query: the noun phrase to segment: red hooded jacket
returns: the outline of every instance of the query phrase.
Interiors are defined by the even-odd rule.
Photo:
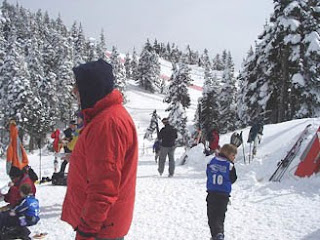
[[[138,144],[136,130],[133,121],[128,113],[122,105],[122,95],[118,90],[114,90],[96,103],[93,108],[88,108],[83,111],[84,114],[85,126],[81,133],[71,156],[68,177],[68,184],[62,212],[62,220],[68,222],[74,228],[86,233],[93,233],[96,237],[103,238],[116,238],[125,236],[128,232],[132,221],[135,196],[136,177],[138,154]],[[77,235],[77,239],[94,239],[92,238],[83,238]]]
[[[220,148],[219,143],[219,135],[217,131],[216,130],[212,130],[211,135],[212,135],[210,140],[209,142],[209,146],[210,150],[214,151]]]
[[[51,138],[54,139],[53,146],[54,151],[57,153],[59,152],[61,148],[60,141],[60,131],[61,130],[57,129],[53,132],[52,131]]]

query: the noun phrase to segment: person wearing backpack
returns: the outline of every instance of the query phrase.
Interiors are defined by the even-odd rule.
[[[169,124],[169,120],[168,118],[164,118],[163,117],[162,122],[165,126],[160,130],[159,135],[159,139],[161,142],[159,157],[158,171],[161,177],[163,173],[165,165],[166,158],[168,155],[169,161],[169,177],[173,177],[175,169],[174,150],[175,152],[175,141],[177,137],[177,131],[174,127]]]

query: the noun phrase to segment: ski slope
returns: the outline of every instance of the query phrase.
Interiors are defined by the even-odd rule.
[[[320,240],[319,222],[320,218],[320,176],[314,176],[304,179],[296,178],[293,174],[300,159],[295,159],[280,183],[269,182],[268,179],[276,168],[277,162],[284,157],[306,125],[310,123],[312,131],[302,145],[303,150],[320,124],[320,119],[301,119],[283,123],[265,126],[262,141],[258,148],[257,157],[249,164],[244,164],[242,146],[239,150],[235,165],[239,179],[233,186],[231,201],[226,214],[225,229],[225,240]],[[142,139],[145,131],[149,124],[152,111],[156,108],[161,117],[167,116],[165,110],[167,106],[163,101],[163,96],[158,94],[152,94],[142,91],[130,83],[127,93],[129,101],[126,105],[134,120],[138,131],[139,145],[139,162],[137,178],[136,199],[133,223],[125,240],[195,240],[210,239],[206,213],[206,163],[210,158],[202,154],[203,146],[199,145],[190,150],[187,165],[177,167],[174,178],[167,178],[168,165],[162,177],[159,176],[152,151],[152,142]],[[54,186],[49,183],[37,185],[37,197],[40,201],[41,211],[41,220],[36,226],[30,227],[31,233],[42,232],[48,232],[46,239],[57,240],[74,240],[75,234],[71,227],[60,220],[62,204],[66,190],[65,186]],[[41,176],[51,176],[53,169],[53,154],[43,149]],[[192,104],[187,113],[190,122],[193,118],[198,92],[190,90]],[[5,173],[5,159],[0,161],[0,186],[5,185],[9,180]],[[39,153],[35,152],[29,155],[30,165],[39,173]],[[176,153],[177,166],[184,153],[184,148],[177,148]],[[221,136],[220,145],[229,142],[231,132]],[[249,128],[242,129],[245,141],[248,136]],[[246,158],[250,147],[245,142],[244,150]]]

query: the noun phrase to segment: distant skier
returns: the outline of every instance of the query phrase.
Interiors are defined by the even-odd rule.
[[[263,133],[263,124],[261,120],[257,120],[252,126],[249,133],[248,140],[247,142],[251,144],[253,141],[253,147],[252,154],[255,155],[256,155],[257,150],[257,146],[261,141],[261,140]]]
[[[208,222],[210,229],[211,235],[213,240],[224,240],[224,226],[225,214],[229,200],[231,189],[231,184],[235,182],[237,178],[236,171],[233,163],[235,159],[237,153],[237,149],[234,145],[230,144],[224,144],[220,150],[220,152],[217,156],[213,158],[207,166],[207,190],[208,194],[206,199],[207,203],[207,210]]]

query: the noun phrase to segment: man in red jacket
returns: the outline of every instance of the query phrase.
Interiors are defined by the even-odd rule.
[[[85,125],[80,134],[79,138],[70,158],[67,189],[62,212],[62,220],[67,222],[77,231],[76,240],[113,239],[123,239],[128,232],[132,221],[135,196],[136,177],[138,153],[138,144],[136,130],[133,120],[122,104],[123,102],[122,94],[114,88],[114,79],[111,65],[100,59],[100,60],[86,63],[74,68],[76,83],[74,91],[82,110]]]

